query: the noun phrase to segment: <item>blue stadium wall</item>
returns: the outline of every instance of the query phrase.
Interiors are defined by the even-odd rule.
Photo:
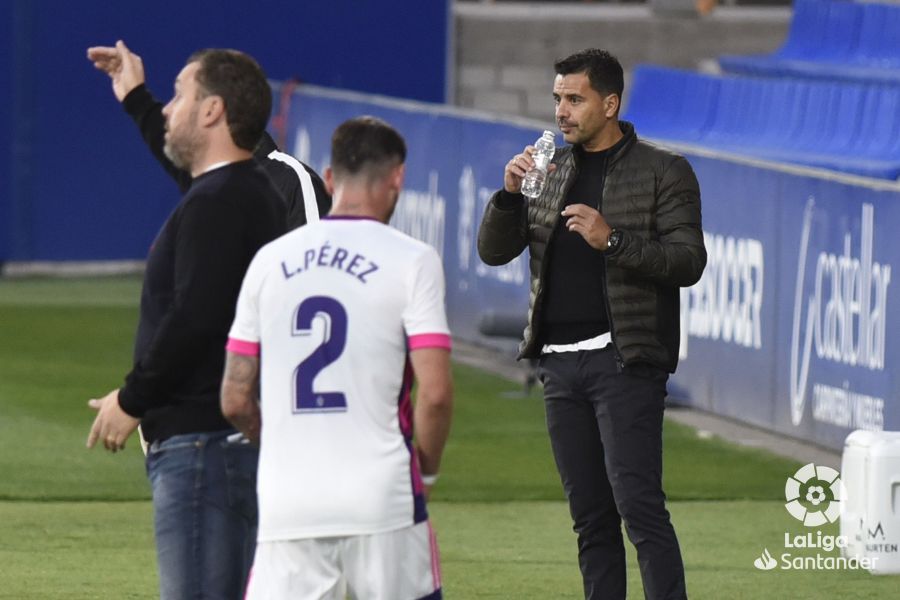
[[[682,292],[682,359],[670,390],[673,396],[710,411],[837,449],[853,429],[900,430],[900,347],[896,335],[900,314],[892,265],[900,264],[900,244],[895,232],[900,222],[900,185],[838,176],[824,172],[769,166],[686,151],[701,181],[705,238],[710,260],[701,282]]]
[[[670,382],[670,394],[675,400],[791,436],[839,449],[848,433],[856,428],[900,430],[900,381],[897,374],[900,347],[896,335],[900,306],[894,296],[893,265],[900,264],[900,246],[895,232],[900,224],[900,185],[713,154],[698,148],[683,148],[701,181],[705,237],[710,261],[700,283],[682,291],[682,354],[679,369]],[[288,150],[321,171],[328,162],[329,137],[335,126],[351,115],[376,114],[397,126],[409,145],[406,186],[392,223],[397,227],[432,244],[441,252],[447,277],[447,301],[452,330],[458,339],[485,342],[476,327],[486,310],[524,315],[528,305],[527,255],[499,268],[486,267],[477,257],[476,233],[485,205],[502,182],[503,167],[508,158],[539,136],[544,123],[496,120],[443,107],[373,98],[309,87],[293,95],[287,111]]]
[[[134,127],[113,97],[107,77],[95,71],[84,56],[87,46],[112,44],[120,38],[143,57],[151,89],[163,100],[170,96],[174,78],[191,52],[201,47],[236,47],[255,56],[272,79],[298,81],[434,102],[445,101],[450,55],[450,0],[392,0],[372,3],[353,0],[274,1],[202,0],[194,2],[120,2],[45,0],[11,0],[0,3],[0,95],[6,102],[0,124],[0,260],[70,260],[143,258],[157,229],[179,197],[177,189],[151,160]]]

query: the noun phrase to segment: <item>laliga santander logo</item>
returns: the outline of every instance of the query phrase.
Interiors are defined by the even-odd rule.
[[[829,467],[809,463],[798,470],[793,476],[789,477],[785,485],[786,509],[795,518],[808,527],[814,527],[828,523],[833,523],[838,519],[840,512],[840,477],[837,471]]]
[[[849,537],[845,535],[829,535],[820,530],[792,536],[788,531],[784,533],[784,552],[774,557],[767,548],[752,561],[755,568],[762,571],[781,570],[847,570],[872,569],[876,558],[855,556],[853,552],[848,551]],[[786,508],[790,515],[808,527],[816,527],[837,521],[841,511],[841,476],[835,469],[810,463],[799,469],[795,474],[788,478],[785,487]]]

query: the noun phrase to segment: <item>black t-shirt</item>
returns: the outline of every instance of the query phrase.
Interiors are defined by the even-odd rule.
[[[556,225],[548,249],[542,313],[541,344],[568,344],[590,339],[610,330],[605,297],[605,258],[602,252],[591,247],[580,234],[566,228],[567,217],[561,216]],[[584,204],[602,212],[603,189],[609,157],[617,151],[619,143],[609,149],[597,152],[586,152],[580,147],[575,148],[578,172],[565,199],[565,205]]]
[[[220,413],[219,390],[224,367],[225,346],[242,280],[250,261],[261,246],[286,232],[286,207],[279,193],[254,158],[220,167],[196,177],[185,195],[165,223],[151,247],[145,272],[133,368],[120,392],[120,404],[127,413],[141,418],[143,434],[148,441],[161,440],[179,434],[221,430],[232,428]]]

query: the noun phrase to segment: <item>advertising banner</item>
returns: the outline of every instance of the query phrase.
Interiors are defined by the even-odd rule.
[[[682,358],[670,391],[694,406],[838,449],[849,432],[857,429],[900,430],[900,381],[897,377],[898,346],[888,333],[897,330],[900,307],[892,296],[892,266],[900,263],[900,248],[894,231],[900,220],[900,193],[895,185],[851,181],[819,174],[805,174],[687,154],[701,181],[705,238],[710,260],[701,282],[682,292]]]
[[[710,259],[700,283],[681,292],[681,362],[669,385],[672,400],[837,449],[852,429],[900,429],[900,381],[891,366],[899,365],[898,345],[890,335],[900,324],[900,304],[893,299],[892,269],[900,263],[900,245],[894,231],[900,223],[900,185],[756,162],[682,148],[696,170],[702,189],[704,236]],[[444,107],[369,97],[303,86],[287,98],[291,105],[275,109],[286,116],[285,143],[288,151],[321,171],[328,163],[330,136],[337,124],[355,115],[370,114],[386,119],[404,135],[409,149],[406,185],[392,223],[400,229],[433,245],[442,255],[447,278],[448,315],[455,338],[496,345],[498,340],[480,335],[479,324],[489,313],[524,323],[528,302],[528,252],[501,268],[487,267],[477,258],[476,235],[485,204],[502,183],[504,163],[539,136],[546,124],[522,121],[504,121]]]

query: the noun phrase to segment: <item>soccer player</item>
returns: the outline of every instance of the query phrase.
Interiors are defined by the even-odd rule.
[[[345,588],[353,598],[401,600],[442,598],[436,545],[426,511],[425,498],[436,479],[451,420],[452,388],[449,365],[450,341],[444,307],[444,281],[440,258],[433,248],[388,226],[403,183],[406,148],[402,137],[385,122],[371,117],[359,117],[343,123],[333,134],[331,164],[324,177],[335,201],[327,219],[294,231],[260,249],[244,280],[229,341],[222,391],[222,412],[251,440],[261,439],[258,491],[261,528],[247,598],[343,598]],[[415,408],[409,398],[414,376],[418,380]]]

